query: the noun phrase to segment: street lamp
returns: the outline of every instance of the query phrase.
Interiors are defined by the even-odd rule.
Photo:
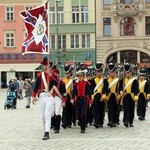
[[[56,10],[55,13],[56,11],[56,16],[55,14],[56,18],[56,45],[57,59],[57,64],[59,68],[60,58],[59,60],[59,55],[58,42],[58,36],[59,32],[58,27],[58,18],[59,20],[58,15],[58,3],[61,1],[59,0],[55,0],[55,4],[56,8],[55,6]]]

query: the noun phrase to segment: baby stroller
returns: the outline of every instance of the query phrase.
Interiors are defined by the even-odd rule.
[[[4,106],[4,109],[7,109],[5,108],[10,109],[10,108],[15,109],[16,108],[15,104],[16,98],[16,92],[14,91],[8,91],[6,99]]]

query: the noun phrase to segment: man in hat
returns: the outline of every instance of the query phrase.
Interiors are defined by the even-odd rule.
[[[59,76],[58,74],[57,79],[55,76],[55,80],[50,81],[50,99],[53,103],[54,111],[53,109],[54,116],[55,114],[54,119],[54,127],[55,133],[59,133],[60,129],[61,117],[62,111],[61,113],[62,107],[62,106],[65,107],[66,103],[66,98],[67,96],[65,84],[63,80],[59,77]],[[59,72],[56,68],[54,72],[57,72],[59,75]]]
[[[137,103],[138,97],[139,88],[138,84],[137,77],[133,77],[132,75],[132,71],[131,64],[126,63],[124,66],[125,75],[125,79],[124,77],[120,82],[120,86],[121,84],[122,89],[120,93],[122,96],[122,100],[121,104],[122,103],[124,107],[124,114],[123,118],[124,126],[127,127],[133,127],[134,113],[135,107],[135,103]]]
[[[118,88],[119,84],[119,79],[116,75],[116,68],[115,64],[111,63],[110,64],[109,62],[108,67],[109,76],[107,82],[108,80],[108,88],[107,86],[108,90],[107,88],[108,92],[108,99],[107,103],[108,111],[108,123],[107,125],[111,127],[116,127],[117,122],[119,124],[117,117],[118,110],[118,106],[117,104],[120,99],[119,90]]]
[[[59,133],[60,129],[61,120],[61,116],[62,112],[61,113],[62,107],[62,106],[65,107],[66,105],[66,97],[67,95],[64,81],[60,78],[59,71],[56,66],[56,65],[50,62],[50,73],[52,74],[53,80],[51,80],[49,84],[50,90],[49,94],[48,92],[51,102],[52,100],[53,105],[53,109],[51,109],[53,114],[55,115],[52,118],[52,126],[54,127],[55,133]]]
[[[98,62],[95,67],[96,71],[96,76],[92,79],[91,86],[92,92],[93,96],[92,94],[93,106],[93,110],[94,126],[95,128],[102,127],[103,127],[105,112],[105,108],[106,92],[105,88],[106,84],[106,80],[103,76],[103,69],[104,65],[102,63]]]
[[[72,99],[72,101],[76,104],[77,116],[79,122],[78,123],[81,129],[81,133],[84,133],[85,132],[86,124],[86,120],[87,106],[89,106],[91,102],[91,90],[88,82],[84,80],[84,71],[81,69],[79,69],[76,73],[78,80],[78,82],[75,82],[73,86]]]
[[[41,112],[42,116],[43,123],[44,129],[44,137],[41,139],[46,140],[50,139],[49,138],[50,128],[51,122],[51,118],[54,114],[54,110],[55,110],[56,120],[56,128],[57,132],[58,132],[60,121],[60,107],[58,107],[62,104],[62,100],[57,96],[59,95],[57,90],[58,86],[64,87],[64,89],[63,93],[65,93],[65,86],[61,85],[61,82],[58,81],[59,77],[58,73],[59,73],[55,66],[54,66],[52,62],[49,63],[46,56],[43,60],[41,63],[42,66],[43,64],[44,70],[44,71],[38,73],[36,79],[32,95],[32,103],[35,104],[37,100],[38,99],[39,99]],[[57,106],[55,104],[56,102],[59,106]]]
[[[91,66],[87,67],[86,78],[86,79],[89,83],[89,84],[91,88],[91,85],[93,77],[93,68],[94,67]],[[88,124],[91,125],[92,125],[93,119],[92,105],[91,103],[91,106],[87,108],[87,119],[86,124],[90,123]]]
[[[139,77],[138,81],[139,85],[139,94],[137,108],[137,116],[139,116],[138,119],[142,121],[142,120],[146,120],[145,119],[146,112],[147,100],[150,100],[150,85],[149,85],[147,80],[146,79],[146,69],[142,68],[140,68],[139,72],[138,70]]]
[[[69,101],[71,101],[72,93],[73,84],[72,73],[72,69],[71,65],[68,65],[68,64],[64,66],[64,68],[65,76],[63,80],[65,84],[67,95],[66,105],[63,109],[62,123],[62,127],[64,128],[69,127],[67,128],[71,128],[72,122],[73,110],[73,106],[71,102]]]
[[[42,118],[44,129],[44,137],[41,139],[45,140],[49,139],[49,135],[51,122],[51,118],[53,115],[51,110],[53,109],[53,104],[51,100],[50,102],[50,97],[48,95],[49,88],[48,83],[53,80],[54,80],[54,76],[53,78],[52,73],[50,73],[49,66],[48,62],[47,57],[44,57],[42,63],[41,61],[41,65],[43,65],[44,71],[38,73],[36,78],[34,87],[32,95],[32,103],[35,104],[37,100],[38,99],[39,99],[41,112],[42,116]],[[50,67],[52,67],[52,64],[50,64]]]

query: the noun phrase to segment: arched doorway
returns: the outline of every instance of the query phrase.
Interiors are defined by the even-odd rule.
[[[137,51],[129,50],[124,50],[126,51],[121,51],[120,54],[120,59],[121,63],[120,61],[121,64],[127,63],[136,64],[137,62]]]
[[[121,64],[127,63],[136,64],[138,63],[143,64],[147,64],[147,66],[149,66],[150,69],[150,66],[148,64],[150,64],[150,56],[147,54],[146,53],[134,50],[123,50],[121,51],[115,52],[109,55],[106,60],[106,63],[110,63],[111,62],[115,63],[117,62]]]
[[[107,62],[107,64],[110,63],[117,63],[117,52],[116,52],[112,54],[107,58],[106,64]]]

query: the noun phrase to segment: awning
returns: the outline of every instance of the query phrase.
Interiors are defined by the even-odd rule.
[[[0,72],[4,71],[2,72],[10,71],[25,72],[32,72],[36,70],[40,65],[39,63],[33,63],[35,64],[32,63],[30,64],[0,64]]]

